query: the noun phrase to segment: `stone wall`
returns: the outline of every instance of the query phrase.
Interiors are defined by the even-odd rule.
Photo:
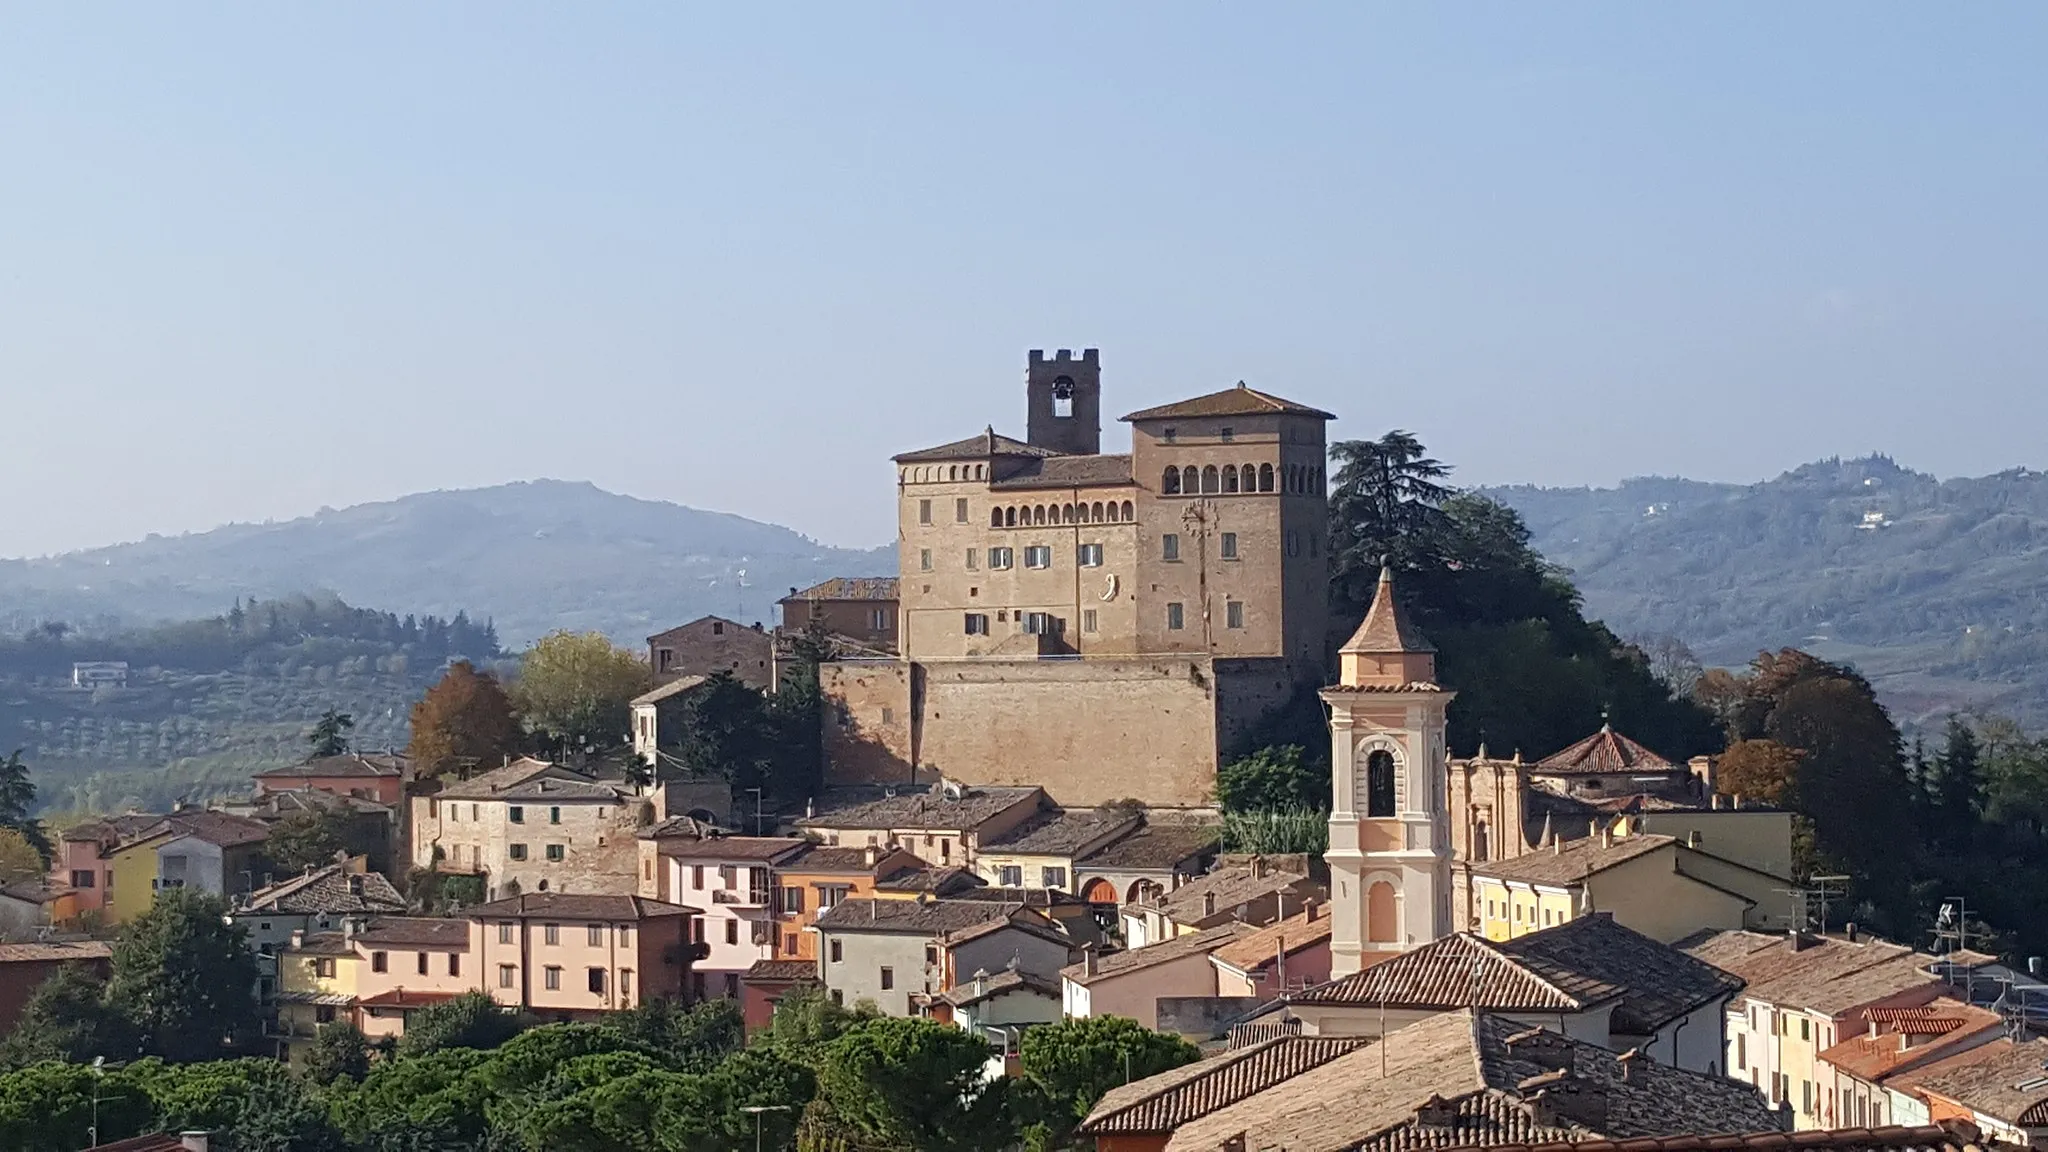
[[[726,671],[742,682],[765,691],[771,686],[774,666],[773,637],[758,627],[708,616],[649,638],[649,665],[661,679]]]

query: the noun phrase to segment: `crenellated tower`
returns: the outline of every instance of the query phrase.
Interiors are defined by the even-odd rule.
[[[1331,870],[1333,911],[1332,976],[1338,977],[1451,933],[1451,843],[1445,796],[1448,767],[1445,737],[1446,711],[1455,694],[1436,684],[1434,647],[1403,617],[1390,570],[1383,569],[1370,611],[1340,653],[1340,681],[1320,694],[1331,709],[1333,801],[1326,858]]]
[[[1095,455],[1101,451],[1101,373],[1098,349],[1084,349],[1078,358],[1068,349],[1061,349],[1049,360],[1041,350],[1030,351],[1027,369],[1027,441],[1030,445],[1072,455]]]

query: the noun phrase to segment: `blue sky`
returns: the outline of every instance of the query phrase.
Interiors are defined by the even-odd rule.
[[[1245,381],[1341,413],[1335,438],[1411,428],[1468,483],[1604,484],[1647,472],[1754,481],[1820,455],[1881,450],[1944,476],[2045,464],[2048,225],[2048,8],[2037,4],[941,5],[6,5],[0,11],[0,556],[23,555],[310,511],[421,490],[550,475],[785,523],[836,544],[883,543],[893,526],[888,455],[996,426],[1021,433],[1026,349],[1101,346],[1108,406],[1120,412]]]

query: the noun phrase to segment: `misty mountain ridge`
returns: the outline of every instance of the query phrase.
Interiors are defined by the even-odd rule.
[[[734,515],[610,493],[592,484],[542,479],[473,489],[426,492],[274,523],[241,524],[34,559],[0,560],[0,627],[18,629],[47,619],[98,629],[219,614],[238,597],[272,598],[325,590],[355,604],[448,616],[459,610],[494,621],[506,644],[517,647],[554,628],[598,629],[627,644],[661,628],[709,613],[751,621],[772,619],[773,603],[788,591],[836,575],[894,574],[895,549],[856,550],[825,546],[794,531]]]

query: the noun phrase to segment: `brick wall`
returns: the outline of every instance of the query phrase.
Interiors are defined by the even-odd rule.
[[[649,666],[662,678],[692,675],[708,675],[725,670],[744,683],[765,690],[771,686],[774,666],[773,637],[764,630],[716,617],[706,617],[649,638]]]

